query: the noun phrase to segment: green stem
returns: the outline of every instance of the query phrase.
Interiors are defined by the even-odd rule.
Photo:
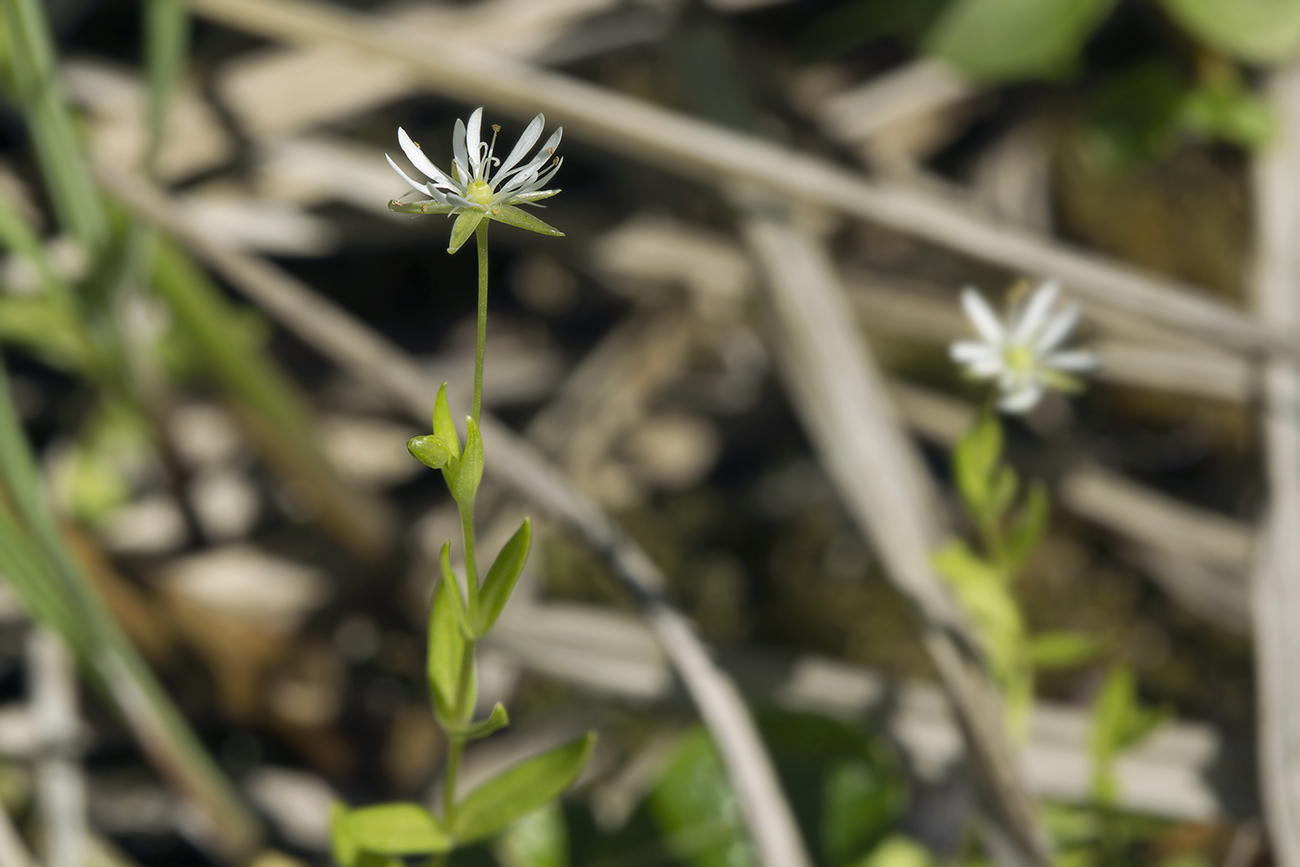
[[[476,232],[478,255],[478,298],[475,370],[472,410],[472,416],[476,425],[480,423],[486,334],[486,327],[488,292],[488,227],[491,220],[483,219],[478,225]]]
[[[475,503],[471,502],[458,504],[462,527],[465,556],[467,595],[467,609],[471,617],[471,621],[477,616],[479,595],[479,576],[476,563],[476,542],[473,510]]]

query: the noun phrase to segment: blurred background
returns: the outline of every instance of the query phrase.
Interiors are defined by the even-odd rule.
[[[454,861],[508,867],[742,867],[759,863],[726,769],[597,524],[530,492],[529,471],[543,457],[659,567],[663,596],[689,619],[746,696],[814,863],[831,867],[986,863],[960,731],[923,638],[927,617],[882,538],[969,536],[951,481],[949,451],[987,394],[949,362],[946,343],[969,335],[956,292],[973,284],[994,300],[1019,280],[1059,276],[1085,307],[1081,342],[1103,358],[1084,395],[1051,398],[1006,426],[1008,461],[1051,492],[1050,530],[1014,589],[1030,628],[1092,635],[1095,644],[1038,676],[1034,725],[1015,743],[1023,780],[1068,864],[1254,865],[1299,863],[1263,831],[1250,583],[1258,522],[1285,479],[1286,432],[1265,438],[1266,376],[1284,376],[1287,278],[1289,177],[1287,66],[1300,51],[1300,2],[1273,0],[472,0],[436,2],[1,0],[0,339],[8,377],[0,417],[0,795],[14,828],[50,867],[71,867],[56,841],[85,840],[91,864],[328,864],[329,804],[432,799],[446,744],[427,707],[425,624],[441,543],[460,534],[442,479],[406,455],[445,379],[464,404],[473,370],[475,254],[446,255],[449,220],[390,213],[405,186],[384,162],[402,125],[440,166],[450,161],[453,123],[480,105],[510,143],[537,110],[565,128],[558,195],[542,215],[564,239],[493,228],[485,405],[518,439],[489,438],[479,529],[493,552],[527,513],[536,518],[533,554],[517,597],[481,654],[481,705],[508,701],[513,725],[469,752],[467,780],[593,727],[602,738],[588,770],[569,798]],[[1096,801],[1095,698],[1117,666],[1134,674],[1133,702],[1162,713],[1160,726],[1121,758],[1118,802]],[[838,365],[816,355],[822,332],[855,348]]]

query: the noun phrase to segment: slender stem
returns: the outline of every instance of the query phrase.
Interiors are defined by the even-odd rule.
[[[471,501],[467,503],[458,504],[462,527],[465,556],[467,595],[467,609],[472,616],[476,616],[478,609],[479,587],[479,575],[476,563],[476,545],[473,509],[475,504]]]
[[[488,292],[488,227],[491,220],[483,219],[478,225],[476,232],[478,255],[478,299],[475,371],[472,411],[472,416],[476,424],[480,423],[486,334],[486,327]]]

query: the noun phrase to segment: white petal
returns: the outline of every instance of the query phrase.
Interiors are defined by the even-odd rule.
[[[523,159],[539,138],[544,127],[545,121],[544,115],[539,113],[528,125],[514,147],[501,165],[496,176],[498,185],[506,173]]]
[[[1034,346],[1036,351],[1040,353],[1050,352],[1062,343],[1067,338],[1079,319],[1080,309],[1077,304],[1072,304],[1067,308],[1051,317],[1035,341]]]
[[[466,136],[466,145],[469,161],[475,178],[479,177],[483,157],[481,143],[481,124],[483,108],[479,107],[472,113],[468,122]]]
[[[1030,342],[1035,334],[1041,330],[1059,293],[1061,286],[1060,281],[1052,280],[1042,284],[1034,291],[1017,323],[1012,330],[1011,341],[1017,344],[1024,344]]]
[[[1026,383],[1021,387],[1007,394],[999,401],[998,406],[1004,412],[1017,414],[1026,412],[1035,407],[1042,395],[1044,389],[1039,383],[1030,381]]]
[[[466,147],[466,130],[464,122],[458,118],[455,124],[453,134],[453,144],[454,158],[459,174],[458,185],[463,191],[470,180],[468,154]]]
[[[1044,358],[1044,365],[1065,372],[1087,372],[1096,369],[1100,364],[1100,359],[1095,353],[1087,351],[1070,351],[1050,354]]]
[[[998,357],[999,353],[998,348],[980,342],[970,341],[960,341],[950,345],[949,350],[950,357],[956,362],[966,364]]]
[[[514,169],[517,174],[506,187],[513,188],[518,187],[519,176],[527,175],[531,173],[535,176],[541,169],[553,156],[562,138],[563,128],[559,126],[529,163]]]
[[[1005,336],[1003,326],[987,302],[981,294],[970,288],[964,288],[961,293],[961,302],[966,314],[981,337],[990,344],[1001,344]]]
[[[391,157],[386,154],[386,158],[390,166],[414,189],[419,192],[427,193],[428,189],[424,184],[418,183],[407,175],[393,160]]]
[[[399,127],[399,143],[407,157],[418,170],[441,185],[448,187],[452,186],[450,179],[439,169],[430,160],[423,152],[419,145],[412,140],[403,128]]]

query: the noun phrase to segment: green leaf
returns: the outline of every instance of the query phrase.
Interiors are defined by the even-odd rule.
[[[488,633],[502,612],[524,567],[529,553],[531,541],[531,522],[526,517],[520,528],[505,545],[491,566],[482,585],[479,602],[478,621],[474,626],[473,634],[479,639]]]
[[[472,418],[467,418],[467,435],[465,449],[454,478],[449,481],[449,487],[454,500],[460,504],[472,503],[482,478],[484,457],[481,436],[477,425]]]
[[[1021,78],[1054,77],[1071,70],[1091,33],[1111,11],[1114,0],[955,0],[925,37],[924,46],[926,52],[949,62],[970,78],[983,83],[993,83]]]
[[[963,541],[954,540],[936,552],[932,559],[933,566],[951,587],[958,603],[971,620],[995,676],[1005,686],[1017,670],[1024,634],[1024,626],[1019,607],[1009,588],[1007,577],[994,566],[975,555]]]
[[[1254,63],[1278,63],[1295,56],[1300,49],[1300,0],[1162,0],[1163,6],[1173,19],[1203,43]]]
[[[481,221],[487,215],[483,212],[477,211],[460,213],[456,218],[447,252],[453,255],[471,237]]]
[[[1070,631],[1054,631],[1036,634],[1030,639],[1029,652],[1033,666],[1038,669],[1051,670],[1074,668],[1088,663],[1096,659],[1106,648],[1108,642],[1102,638],[1085,633]]]
[[[452,205],[441,205],[430,200],[405,203],[394,199],[388,203],[388,210],[399,213],[421,215],[430,215],[434,214],[443,215],[451,214],[456,208]]]
[[[461,624],[464,618],[464,610],[459,601],[459,589],[453,577],[451,581],[441,580],[435,593],[430,620],[428,642],[428,675],[434,699],[434,708],[440,720],[446,725],[462,724],[468,722],[474,706],[475,680],[471,661],[465,695],[460,695],[463,666],[470,651]]]
[[[991,411],[986,410],[981,413],[973,427],[964,434],[958,442],[953,453],[953,468],[959,492],[966,507],[977,523],[984,521],[989,512],[991,479],[1000,459],[1003,446],[1002,428],[997,418]]]
[[[521,817],[545,805],[564,792],[576,778],[584,766],[596,739],[595,731],[584,736],[520,763],[472,792],[457,811],[453,831],[459,843],[470,843],[490,837]]]
[[[449,586],[454,599],[458,625],[467,639],[473,639],[469,617],[461,592],[460,585],[451,567],[450,560],[450,542],[446,541],[440,550],[440,562],[442,582]]]
[[[569,867],[569,844],[566,824],[563,812],[557,805],[551,804],[520,819],[509,826],[498,838],[493,848],[498,860],[506,867]]]
[[[407,445],[408,452],[427,467],[434,469],[441,469],[453,459],[450,451],[439,437],[428,435],[423,435],[409,439]]]
[[[1126,666],[1116,666],[1110,673],[1094,703],[1090,747],[1094,764],[1093,781],[1093,796],[1101,804],[1113,804],[1119,795],[1115,772],[1115,759],[1122,752],[1133,747],[1169,716],[1166,708],[1143,708],[1138,701],[1136,682],[1132,670]]]
[[[509,718],[502,702],[497,702],[488,718],[476,723],[464,725],[455,725],[447,727],[448,736],[460,737],[472,740],[483,738],[509,725]]]
[[[1226,141],[1248,149],[1260,149],[1274,137],[1276,120],[1267,102],[1249,91],[1236,77],[1230,80],[1212,82],[1197,88],[1186,95],[1180,105],[1177,118],[1180,126],[1205,139]]]
[[[900,834],[896,834],[883,841],[869,854],[852,867],[933,867],[937,862],[925,847],[911,839]]]
[[[1006,465],[1000,465],[994,470],[991,477],[987,507],[987,512],[991,517],[1000,518],[1009,510],[1019,491],[1019,479],[1014,469]]]
[[[432,419],[432,426],[434,435],[439,438],[449,451],[453,457],[459,458],[461,453],[460,439],[454,425],[447,398],[447,382],[442,382],[435,403]]]
[[[347,833],[359,850],[385,856],[432,854],[450,851],[453,847],[450,835],[426,809],[414,803],[391,803],[349,811],[346,817]]]
[[[513,205],[503,204],[494,207],[492,214],[492,219],[523,229],[550,236],[563,237],[564,233],[553,227],[529,213]]]
[[[399,860],[362,850],[353,835],[349,824],[350,812],[342,803],[335,803],[332,807],[330,825],[331,849],[335,862],[341,867],[403,867]]]
[[[1046,532],[1048,525],[1050,502],[1046,486],[1038,481],[1034,481],[1029,487],[1022,506],[1006,532],[1004,542],[1004,551],[1008,565],[1013,574],[1019,573],[1037,548]]]
[[[735,793],[712,740],[702,728],[696,727],[683,737],[661,779],[650,795],[649,804],[664,839],[671,846],[670,853],[688,867],[757,867],[750,840],[741,820]]]

